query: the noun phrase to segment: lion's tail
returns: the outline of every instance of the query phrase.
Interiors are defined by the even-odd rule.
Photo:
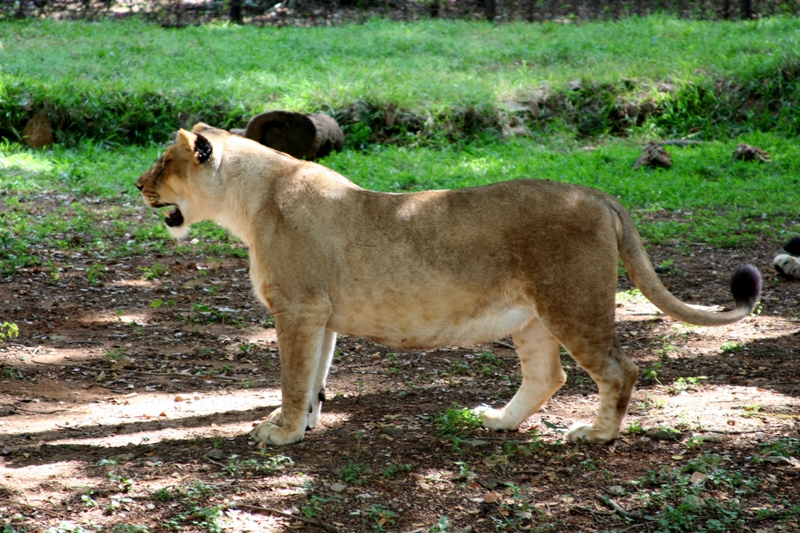
[[[762,284],[761,276],[758,270],[751,264],[739,266],[735,271],[731,279],[731,289],[736,306],[731,310],[720,312],[711,312],[698,309],[684,303],[671,294],[661,282],[646,253],[637,230],[630,216],[621,205],[614,203],[612,206],[616,212],[621,225],[617,227],[617,235],[619,254],[626,269],[633,282],[643,295],[662,311],[675,319],[691,324],[703,326],[715,326],[733,323],[749,315],[758,301]]]

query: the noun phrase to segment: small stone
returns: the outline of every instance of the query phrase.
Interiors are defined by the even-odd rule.
[[[403,429],[390,425],[382,425],[379,430],[381,434],[391,436],[397,436],[403,434]]]
[[[220,449],[217,448],[213,448],[207,452],[206,455],[210,459],[218,461],[223,459],[224,457],[224,452]]]
[[[698,484],[703,482],[707,477],[707,475],[701,472],[694,472],[691,476],[689,481],[693,484]]]

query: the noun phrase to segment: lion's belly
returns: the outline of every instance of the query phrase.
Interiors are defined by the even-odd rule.
[[[388,347],[401,348],[427,348],[451,345],[467,346],[500,338],[519,330],[537,315],[531,306],[491,304],[477,308],[465,309],[461,307],[445,308],[440,304],[433,303],[423,306],[382,306],[376,307],[366,302],[361,306],[347,306],[335,311],[327,327],[339,333],[372,339]]]

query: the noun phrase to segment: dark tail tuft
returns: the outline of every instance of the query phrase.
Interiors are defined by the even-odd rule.
[[[751,308],[755,305],[759,298],[762,286],[762,281],[760,273],[755,266],[748,264],[737,267],[733,275],[731,281],[731,290],[737,306],[746,305]]]
[[[784,250],[788,253],[794,256],[800,256],[800,237],[794,237],[787,242],[784,246]]]

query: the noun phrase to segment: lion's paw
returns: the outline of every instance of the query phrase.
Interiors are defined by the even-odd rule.
[[[511,425],[508,421],[504,420],[503,411],[499,409],[495,409],[486,405],[482,405],[473,409],[473,412],[481,417],[483,426],[489,429],[501,431],[515,430],[518,424]]]
[[[299,431],[291,431],[284,428],[277,424],[272,420],[268,419],[249,432],[250,437],[256,442],[258,447],[262,448],[268,445],[284,445],[293,443],[302,440],[304,433],[302,429]]]
[[[274,423],[278,425],[281,425],[281,412],[282,412],[280,407],[279,407],[275,409],[267,416],[266,420]]]
[[[605,444],[611,442],[616,439],[616,434],[609,434],[609,432],[604,432],[591,426],[577,426],[570,430],[566,436],[567,441],[578,444]]]
[[[788,277],[797,279],[800,278],[800,261],[798,258],[785,254],[780,254],[774,258],[773,263],[774,268],[780,273]]]

